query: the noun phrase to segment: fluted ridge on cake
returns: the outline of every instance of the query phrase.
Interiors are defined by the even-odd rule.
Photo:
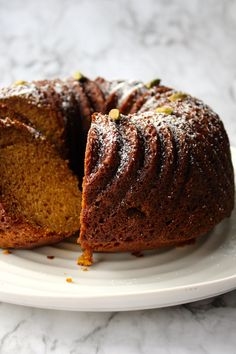
[[[230,156],[229,143],[222,123],[217,115],[207,106],[200,101],[188,95],[179,93],[170,89],[166,89],[149,97],[139,113],[128,116],[120,115],[119,119],[114,121],[108,115],[94,114],[88,138],[86,161],[90,161],[91,155],[90,144],[93,144],[93,132],[100,130],[103,142],[108,137],[113,143],[117,142],[115,149],[110,149],[108,142],[97,154],[101,157],[96,160],[96,172],[86,165],[83,189],[83,209],[81,215],[81,225],[80,242],[83,248],[102,251],[128,250],[132,251],[175,244],[181,244],[207,232],[226,216],[229,216],[234,204],[234,185],[232,165],[228,156]],[[113,175],[100,187],[100,180],[103,180],[104,168],[104,161],[114,161],[115,168],[112,164],[105,164],[107,173]],[[91,188],[93,192],[92,198],[89,197]]]

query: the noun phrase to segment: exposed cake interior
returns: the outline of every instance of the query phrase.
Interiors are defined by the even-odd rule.
[[[12,97],[6,98],[6,104],[0,106],[0,113],[2,117],[9,117],[30,125],[37,129],[46,137],[56,146],[58,150],[62,151],[64,148],[64,141],[63,137],[64,129],[62,125],[58,116],[58,112],[56,112],[50,107],[48,108],[44,107],[40,107],[27,101],[21,97],[14,96]],[[3,103],[5,101],[2,99]]]
[[[28,130],[22,129],[22,125],[9,123],[0,129],[0,145],[1,149],[0,160],[0,186],[2,198],[7,206],[9,214],[23,216],[28,221],[54,232],[69,235],[79,230],[79,216],[81,207],[81,192],[79,191],[77,178],[72,173],[68,167],[67,162],[62,159],[51,145],[40,137],[30,134]]]
[[[62,157],[69,160],[69,165],[73,172],[81,177],[83,169],[83,164],[78,163],[78,156],[80,157],[82,153],[82,148],[80,143],[81,137],[78,115],[78,108],[71,90],[60,80],[53,80],[49,82],[48,80],[29,83],[25,82],[19,85],[14,85],[8,88],[3,89],[0,93],[0,116],[3,118],[8,117],[12,120],[16,120],[26,124],[34,128],[45,136],[48,140],[57,150]]]

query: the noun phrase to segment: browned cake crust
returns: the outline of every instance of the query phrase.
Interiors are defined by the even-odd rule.
[[[114,80],[110,82],[100,77],[93,81],[80,74],[64,80],[52,80],[36,81],[31,83],[19,82],[9,88],[0,90],[0,118],[8,116],[14,124],[22,124],[21,131],[45,139],[54,146],[60,156],[69,160],[70,168],[81,178],[84,172],[80,237],[78,241],[87,252],[96,251],[137,251],[164,246],[185,244],[210,230],[224,218],[230,215],[234,205],[234,180],[228,138],[222,123],[217,115],[207,106],[200,101],[190,96],[161,85],[158,79],[147,84],[137,81]],[[29,222],[22,213],[12,213],[1,189],[0,204],[0,247],[22,247],[27,248],[58,241],[74,232],[71,231],[54,232],[36,223]],[[106,115],[115,107],[121,114],[116,121]]]
[[[83,183],[83,200],[82,204],[80,242],[83,248],[95,251],[136,251],[184,243],[209,231],[224,218],[230,215],[234,205],[234,180],[228,139],[222,123],[219,118],[210,108],[191,96],[181,94],[173,90],[159,88],[146,99],[138,113],[127,116],[122,115],[115,121],[106,115],[95,114],[88,136],[85,160],[85,175]]]
[[[40,246],[47,245],[61,241],[68,236],[63,233],[59,234],[43,228],[34,224],[29,223],[25,218],[18,216],[10,216],[6,203],[0,203],[0,218],[1,222],[0,227],[0,248],[20,248],[29,249]]]

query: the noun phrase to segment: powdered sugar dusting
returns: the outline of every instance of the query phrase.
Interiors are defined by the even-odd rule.
[[[140,89],[144,87],[144,85],[143,83],[138,81],[131,80],[129,81],[115,81],[111,83],[110,91],[110,95],[114,94],[115,93],[118,99],[117,103],[117,107],[120,107],[125,100],[136,90]]]
[[[24,96],[27,100],[34,101],[36,104],[41,102],[42,101],[44,97],[40,89],[39,90],[36,84],[32,82],[33,83],[25,83],[21,85],[12,85],[11,87],[7,88],[3,88],[0,92],[0,99],[3,99],[9,97],[20,96]],[[47,87],[44,88],[47,90]]]
[[[206,105],[201,101],[188,95],[183,99],[172,101],[168,98],[178,91],[171,90],[161,95],[154,96],[149,98],[140,111],[141,112],[134,115],[130,115],[129,118],[136,124],[153,124],[158,130],[162,126],[173,126],[181,132],[181,131],[188,135],[191,139],[195,138],[198,133],[197,126],[201,125],[201,129],[205,129],[209,135],[215,129],[219,128],[217,124],[219,120],[218,116],[212,111],[210,107]],[[156,107],[167,107],[171,109],[171,114],[156,112]]]

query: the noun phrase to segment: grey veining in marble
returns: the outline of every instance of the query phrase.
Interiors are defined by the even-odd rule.
[[[62,354],[66,353],[77,354],[117,354],[121,353],[134,354],[158,353],[162,354],[183,354],[190,353],[199,354],[212,353],[216,354],[229,353],[235,353],[236,343],[235,331],[236,319],[236,299],[234,293],[230,293],[219,298],[212,299],[177,307],[164,309],[143,311],[116,313],[83,313],[41,310],[10,305],[1,304],[0,309],[0,353],[15,354],[23,354],[28,353],[32,354],[53,353]]]
[[[110,78],[135,78],[147,81],[155,77],[161,77],[164,83],[186,91],[201,98],[213,107],[221,116],[229,133],[231,143],[236,146],[236,4],[236,0],[160,0],[42,0],[38,1],[22,0],[0,0],[0,85],[6,85],[18,79],[30,80],[48,77],[65,76],[79,70],[92,77],[100,75]],[[81,354],[152,353],[169,354],[202,353],[236,353],[236,291],[220,297],[174,308],[126,313],[71,313],[34,309],[0,303],[0,354],[77,353]]]

